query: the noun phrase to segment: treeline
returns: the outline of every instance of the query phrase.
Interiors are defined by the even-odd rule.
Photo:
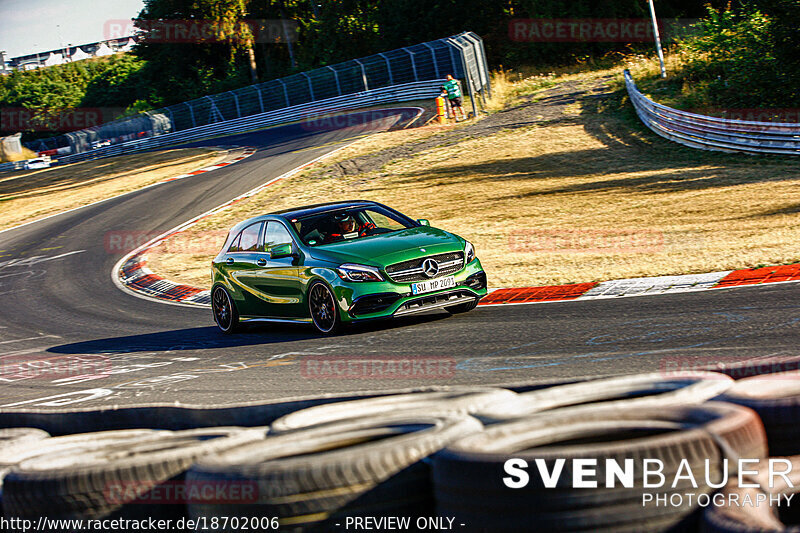
[[[565,63],[633,49],[652,50],[652,44],[519,42],[509,37],[509,22],[513,19],[542,18],[565,19],[650,18],[645,0],[398,0],[147,0],[139,16],[141,28],[156,21],[214,21],[222,38],[214,42],[174,42],[146,32],[132,54],[75,63],[0,77],[0,106],[55,111],[80,107],[105,107],[122,109],[129,113],[163,106],[251,84],[253,80],[263,81],[302,71],[470,30],[483,36],[491,66],[508,66]],[[255,38],[242,20],[287,20],[298,26],[297,34],[290,44],[279,37],[267,42]],[[656,5],[661,19],[698,18],[707,14],[705,8],[690,0],[657,0]],[[757,0],[762,4],[775,3],[775,13],[781,5],[796,5],[800,0]],[[792,32],[774,35],[775,45],[792,44]]]
[[[83,107],[116,107],[126,108],[138,105],[136,100],[158,99],[143,73],[144,61],[132,54],[118,54],[118,55],[69,63],[30,71],[15,71],[9,75],[0,77],[0,101],[3,107],[24,108],[34,111]]]
[[[720,11],[709,7],[702,23],[703,31],[701,36],[681,44],[680,51],[688,58],[686,66],[673,82],[687,88],[691,95],[694,107],[753,108],[796,108],[800,102],[800,0],[743,0]]]
[[[587,18],[650,18],[647,2],[640,0],[257,0],[147,0],[140,17],[143,21],[184,19],[190,16],[197,19],[218,19],[227,25],[230,43],[200,45],[184,43],[145,42],[136,48],[136,54],[158,68],[160,76],[152,78],[162,99],[158,104],[175,102],[251,83],[250,53],[251,49],[258,78],[262,81],[395,48],[432,40],[469,30],[481,35],[484,39],[490,65],[513,67],[519,65],[566,63],[579,57],[603,55],[613,50],[629,49],[630,45],[611,43],[544,43],[514,42],[509,37],[509,21],[518,18],[551,18],[564,19]],[[229,23],[236,18],[271,20],[289,19],[297,23],[299,29],[296,42],[290,46],[285,43],[248,43]],[[705,13],[699,2],[686,0],[658,0],[659,17],[668,18],[698,18]],[[638,43],[639,48],[652,48],[652,43]]]

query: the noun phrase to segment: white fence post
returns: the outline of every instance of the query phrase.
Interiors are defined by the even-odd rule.
[[[363,64],[360,60],[356,59],[355,62],[360,66],[362,75],[362,79],[365,91],[369,90],[365,68]]]
[[[331,70],[334,74],[337,91],[338,95],[342,95],[341,87],[340,86],[338,74],[336,70],[331,66],[327,66],[327,68]]]
[[[389,85],[394,85],[393,75],[392,74],[391,63],[387,56],[383,53],[381,53],[377,55],[379,55],[384,58],[385,62],[386,61],[389,78]]]

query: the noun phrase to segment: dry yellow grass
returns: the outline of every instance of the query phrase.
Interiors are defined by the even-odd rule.
[[[0,175],[0,230],[25,222],[108,198],[152,184],[169,177],[179,175],[212,164],[222,159],[223,155],[215,150],[199,149],[182,149],[117,157],[37,170],[16,172]]]
[[[606,99],[582,99],[577,105],[566,106],[563,121],[517,129],[430,150],[404,160],[393,161],[379,171],[343,178],[326,178],[319,165],[195,226],[183,239],[200,239],[209,232],[224,230],[246,217],[282,208],[323,201],[359,198],[376,200],[395,207],[414,218],[429,218],[434,226],[453,231],[474,242],[493,286],[544,285],[646,276],[686,274],[800,261],[796,242],[800,241],[800,160],[708,153],[684,148],[655,137],[640,126],[625,103],[624,93],[618,92]],[[208,263],[222,242],[205,252],[190,256],[153,251],[150,267],[168,278],[208,287]],[[553,77],[555,82],[593,80],[620,70]],[[375,135],[349,148],[351,154],[378,146],[385,135]],[[408,136],[425,134],[407,131]]]

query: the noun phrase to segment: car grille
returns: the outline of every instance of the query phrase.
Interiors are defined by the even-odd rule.
[[[464,255],[463,252],[449,252],[415,259],[394,264],[387,267],[386,271],[391,280],[398,283],[406,283],[422,281],[429,279],[423,272],[422,267],[422,262],[429,258],[436,260],[439,265],[439,271],[436,277],[454,274],[463,268]]]

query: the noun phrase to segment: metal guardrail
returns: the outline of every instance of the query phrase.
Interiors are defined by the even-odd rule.
[[[27,147],[35,151],[66,150],[70,155],[89,151],[98,143],[108,142],[117,144],[139,138],[143,133],[150,137],[194,129],[199,127],[293,107],[311,102],[325,101],[342,96],[405,84],[444,78],[448,73],[464,81],[466,93],[472,98],[473,111],[477,114],[476,99],[484,100],[489,88],[489,74],[482,39],[474,33],[466,32],[454,36],[385,52],[316,69],[218,94],[211,95],[133,116],[119,119],[94,127],[28,143]]]
[[[626,86],[630,99],[639,117],[645,125],[658,135],[678,143],[698,149],[731,152],[800,155],[800,124],[747,121],[726,119],[695,114],[671,108],[654,102],[642,94],[638,89],[627,68],[624,73]]]
[[[248,132],[280,124],[312,119],[321,114],[357,109],[374,105],[434,98],[439,95],[444,79],[436,79],[361,92],[298,105],[274,111],[206,125],[177,132],[139,140],[134,140],[81,153],[58,158],[58,163],[72,163],[90,159],[114,156],[172,145],[181,144],[210,137]],[[0,170],[14,169],[14,163],[0,165]]]

